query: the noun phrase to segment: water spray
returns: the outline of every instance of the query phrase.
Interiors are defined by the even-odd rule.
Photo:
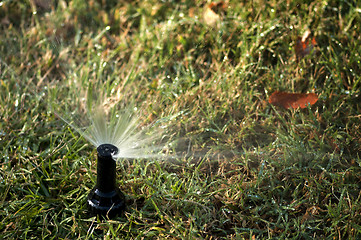
[[[118,148],[111,144],[103,144],[97,147],[97,154],[98,158],[97,163],[97,178],[96,185],[93,190],[89,193],[87,202],[90,212],[96,215],[106,216],[110,218],[114,217],[122,213],[125,208],[125,196],[119,189],[116,185],[116,162],[113,158],[114,155],[118,153]]]
[[[140,158],[145,159],[165,157],[163,151],[167,145],[161,143],[164,139],[166,126],[165,119],[161,119],[154,123],[149,125],[140,127],[140,116],[139,111],[131,107],[123,108],[119,108],[116,101],[110,105],[110,100],[101,98],[93,100],[92,96],[102,95],[100,94],[92,94],[89,99],[86,94],[83,98],[82,94],[74,93],[74,100],[72,105],[67,105],[65,101],[59,103],[55,98],[57,92],[50,95],[54,97],[50,105],[53,111],[65,122],[74,129],[94,146],[97,148],[97,178],[95,187],[91,190],[88,196],[87,204],[91,214],[112,218],[122,213],[126,207],[125,195],[121,192],[116,184],[116,162],[122,159],[136,159]],[[171,116],[166,119],[172,120],[175,116]],[[92,89],[85,92],[92,93]],[[98,90],[103,89],[99,86]]]

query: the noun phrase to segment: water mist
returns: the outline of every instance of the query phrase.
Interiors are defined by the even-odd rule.
[[[160,154],[166,146],[159,143],[164,136],[164,121],[158,121],[157,123],[142,127],[139,125],[139,111],[133,108],[121,109],[116,109],[117,104],[110,105],[105,101],[95,104],[90,104],[85,97],[80,99],[84,99],[85,103],[80,101],[75,108],[65,105],[62,110],[58,111],[59,107],[55,110],[56,114],[78,132],[97,149],[97,178],[95,187],[90,192],[87,200],[88,208],[93,215],[99,215],[111,218],[120,214],[125,210],[126,206],[125,195],[121,192],[116,183],[116,162],[125,159],[148,158],[158,158],[165,154]]]

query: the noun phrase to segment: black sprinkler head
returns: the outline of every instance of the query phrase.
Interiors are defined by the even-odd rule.
[[[96,215],[107,216],[110,218],[114,217],[122,212],[125,208],[125,197],[123,193],[117,188],[116,183],[116,162],[112,156],[118,152],[118,148],[111,144],[101,144],[97,149],[98,160],[97,165],[97,180],[95,188],[89,193],[87,202],[90,212]]]

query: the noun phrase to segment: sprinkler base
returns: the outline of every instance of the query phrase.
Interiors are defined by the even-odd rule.
[[[90,193],[89,193],[87,202],[89,207],[90,212],[97,215],[101,215],[105,217],[111,218],[116,216],[120,214],[125,208],[125,198],[124,194],[120,191],[116,185],[116,162],[112,156],[118,152],[118,148],[111,144],[103,144],[96,148],[98,154],[97,169],[97,181],[96,185]]]
[[[89,209],[92,214],[104,216],[105,217],[112,218],[116,216],[121,214],[124,210],[126,205],[125,204],[125,197],[123,193],[119,190],[115,190],[110,192],[103,192],[98,189],[99,188],[95,188],[89,193],[87,202],[88,204]]]

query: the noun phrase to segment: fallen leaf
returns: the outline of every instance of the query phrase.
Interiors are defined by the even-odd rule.
[[[281,106],[287,109],[291,107],[292,108],[299,108],[297,107],[303,108],[307,108],[308,104],[312,105],[316,103],[318,100],[318,96],[314,93],[290,93],[277,91],[273,93],[272,94],[269,99],[269,103],[276,105]]]
[[[203,18],[206,24],[210,26],[215,26],[216,24],[221,18],[219,14],[226,9],[227,5],[225,2],[221,1],[217,3],[215,3],[213,2],[206,6],[203,16]]]
[[[195,8],[193,7],[192,6],[189,10],[188,14],[190,18],[194,18],[195,16]]]
[[[311,53],[317,43],[314,37],[311,38],[311,33],[308,29],[303,35],[302,37],[298,37],[295,46],[295,51],[297,59],[300,59]]]
[[[218,3],[213,2],[208,5],[209,8],[213,11],[218,14],[219,13],[223,11],[227,8],[227,4],[223,1],[219,1]]]
[[[303,223],[307,221],[312,220],[319,214],[319,210],[322,210],[318,207],[316,206],[312,206],[307,209],[305,214],[304,215],[301,220],[301,223]]]
[[[203,17],[204,20],[207,25],[212,26],[216,25],[217,21],[218,22],[220,18],[220,16],[214,12],[211,8],[207,7],[205,10]]]

